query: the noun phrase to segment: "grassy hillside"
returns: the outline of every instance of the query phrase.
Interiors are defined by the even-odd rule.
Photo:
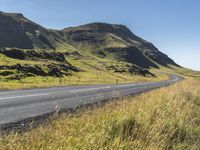
[[[33,87],[57,86],[70,85],[108,83],[136,82],[149,81],[153,81],[164,80],[168,78],[167,75],[161,74],[158,72],[153,71],[151,72],[157,76],[155,77],[148,73],[142,74],[141,69],[136,70],[132,71],[132,69],[137,69],[137,66],[133,64],[121,61],[111,60],[107,58],[100,58],[92,54],[86,50],[84,51],[77,48],[65,46],[61,45],[56,52],[52,50],[29,50],[15,49],[9,48],[0,50],[0,81],[1,79],[0,88],[3,89],[24,88]]]
[[[171,86],[146,93],[145,93],[138,96],[125,98],[110,102],[100,107],[96,107],[71,114],[64,114],[53,117],[38,127],[21,133],[12,133],[1,137],[0,144],[1,149],[21,149],[71,149],[139,149],[162,150],[166,149],[193,150],[199,150],[200,146],[200,111],[199,107],[200,101],[200,80],[191,78],[190,78]]]

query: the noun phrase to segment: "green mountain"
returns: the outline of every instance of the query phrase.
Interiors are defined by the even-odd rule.
[[[105,72],[124,73],[147,76],[156,76],[147,70],[154,68],[158,69],[161,67],[181,67],[165,54],[160,51],[151,43],[143,39],[132,33],[130,29],[123,25],[110,24],[104,23],[92,23],[75,27],[66,28],[62,30],[56,30],[48,29],[26,18],[22,14],[16,13],[8,13],[0,12],[0,60],[1,58],[0,69],[4,71],[0,72],[0,76],[2,75],[3,79],[8,76],[8,79],[18,79],[27,78],[31,76],[54,76],[59,77],[68,75],[74,72],[89,72],[94,74],[99,70],[101,75]],[[11,72],[4,72],[10,69]],[[18,77],[19,72],[22,76]]]
[[[78,45],[90,49],[92,53],[100,57],[106,57],[117,60],[135,64],[140,67],[147,68],[151,67],[158,68],[158,64],[163,66],[172,65],[178,66],[175,62],[166,55],[159,51],[152,43],[148,42],[137,36],[132,33],[126,26],[101,23],[93,23],[76,27],[66,28],[62,30],[50,30],[43,27],[33,22],[26,18],[22,14],[12,13],[6,13],[0,12],[0,47],[12,47],[26,49],[32,49],[36,48],[43,49],[56,49],[58,45],[62,44],[64,43],[75,47]]]
[[[135,64],[141,67],[146,68],[153,67],[158,69],[158,64],[163,66],[172,65],[179,66],[175,62],[166,55],[159,51],[152,43],[148,42],[137,36],[132,33],[126,26],[122,25],[117,25],[101,23],[93,23],[89,24],[76,27],[63,29],[63,33],[64,33],[62,37],[67,41],[73,45],[81,45],[89,47],[93,53],[101,56],[102,57],[108,57],[112,56],[113,58],[117,60]]]

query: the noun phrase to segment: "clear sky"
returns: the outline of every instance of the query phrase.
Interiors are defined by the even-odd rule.
[[[127,26],[136,34],[149,41],[154,43],[160,50],[168,55],[181,65],[198,70],[200,70],[200,0],[0,0],[0,10],[8,12],[19,12],[24,14],[28,18],[48,28],[52,28],[61,29],[67,27],[93,22],[105,22],[110,23],[123,24]]]

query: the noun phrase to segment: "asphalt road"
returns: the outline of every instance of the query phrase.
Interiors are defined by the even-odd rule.
[[[65,110],[90,104],[96,103],[113,98],[125,96],[138,93],[157,88],[169,85],[181,80],[182,78],[174,75],[170,75],[170,80],[158,82],[142,83],[134,83],[113,85],[113,84],[96,85],[84,86],[74,86],[60,87],[46,88],[32,89],[20,90],[0,91],[0,127],[5,125],[14,123],[31,118],[40,116],[54,112],[58,110]]]

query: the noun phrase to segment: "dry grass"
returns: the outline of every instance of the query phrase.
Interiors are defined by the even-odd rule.
[[[47,87],[61,86],[76,85],[82,85],[101,84],[112,84],[121,83],[140,82],[151,82],[156,81],[167,80],[169,76],[160,74],[155,78],[156,77],[145,77],[136,75],[124,74],[108,72],[106,72],[95,70],[96,71],[91,71],[76,73],[70,76],[65,76],[61,78],[51,77],[50,76],[46,77],[36,76],[38,77],[29,77],[19,80],[7,80],[2,77],[2,79],[0,76],[0,89],[11,89],[28,88]]]
[[[136,96],[118,100],[119,101],[109,102],[101,107],[93,108],[79,112],[75,114],[64,114],[58,117],[48,120],[47,123],[40,126],[35,129],[30,129],[30,131],[22,133],[13,133],[6,135],[0,139],[0,149],[17,149],[21,150],[26,149],[70,149],[68,150],[77,149],[114,149],[112,150],[121,149],[140,149],[161,150],[168,149],[191,150],[200,150],[200,82],[196,80],[188,79],[186,80],[171,86]]]

